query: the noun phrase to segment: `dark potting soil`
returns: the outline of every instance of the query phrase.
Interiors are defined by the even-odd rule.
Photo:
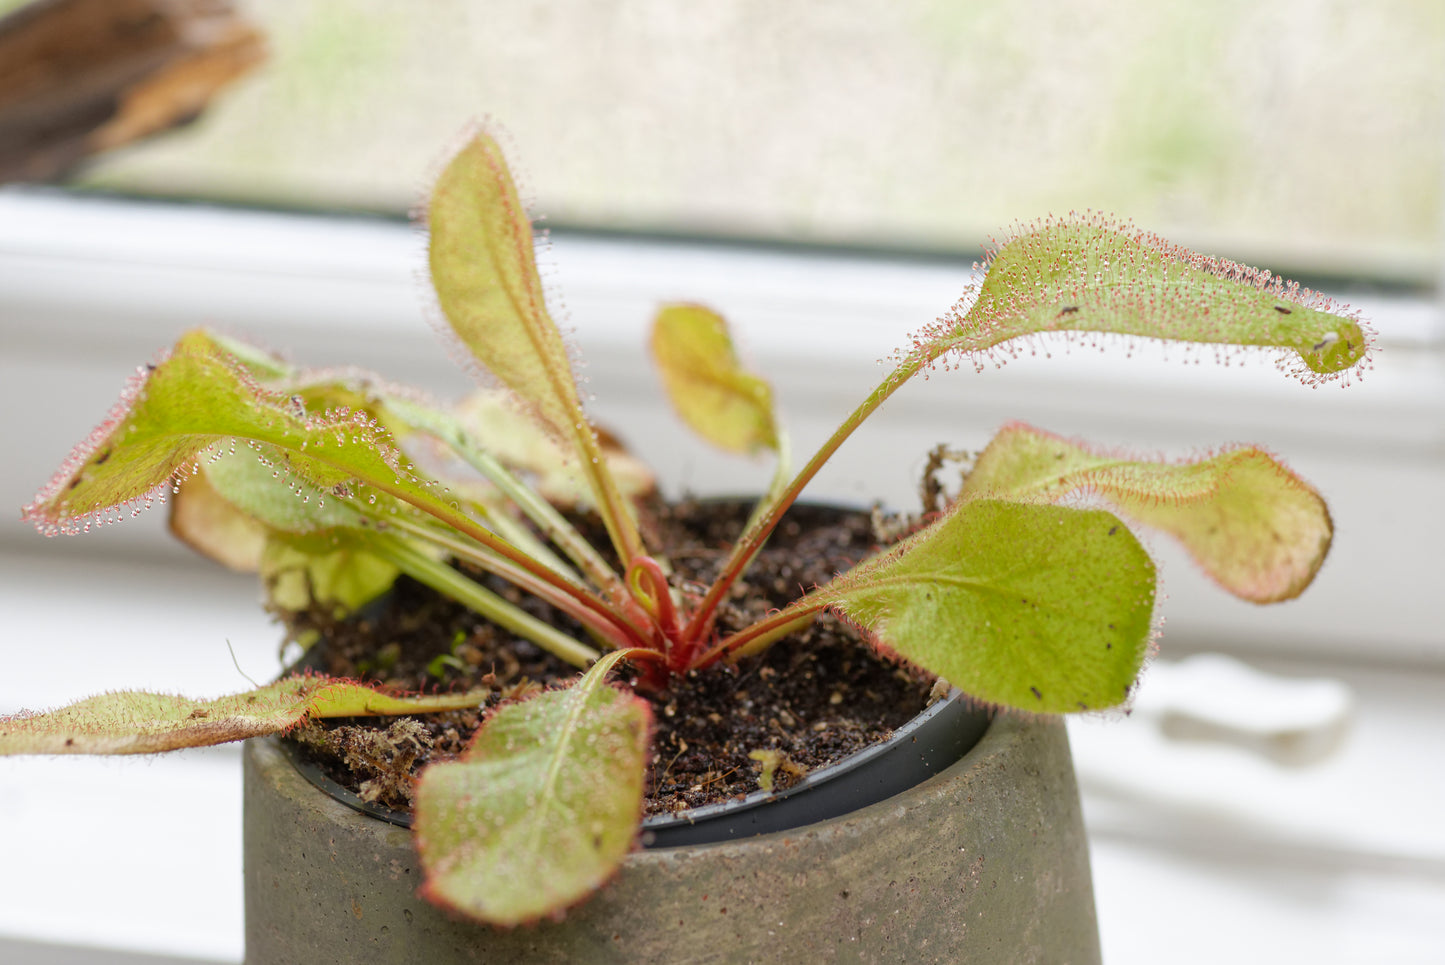
[[[927,706],[934,678],[876,653],[853,627],[828,614],[756,657],[712,667],[672,680],[665,694],[653,695],[654,725],[646,813],[667,813],[733,799],[759,789],[766,765],[775,790],[886,737]],[[578,675],[579,670],[404,576],[379,612],[337,622],[320,610],[282,615],[293,637],[319,633],[323,641],[320,671],[381,682],[415,692],[490,687],[491,695],[483,708],[409,718],[348,719],[311,722],[292,735],[332,778],[372,802],[408,811],[415,776],[426,763],[459,756],[490,708]],[[720,611],[718,625],[722,633],[743,627],[875,551],[881,543],[870,513],[794,506]],[[705,588],[740,530],[749,507],[730,503],[686,501],[648,506],[640,519],[649,542],[670,560],[680,584]],[[582,630],[544,604],[495,579],[471,574],[513,602],[585,640]],[[605,545],[605,535],[588,532],[595,545]]]

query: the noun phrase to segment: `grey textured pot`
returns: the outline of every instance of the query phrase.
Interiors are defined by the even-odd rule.
[[[341,805],[301,778],[273,740],[251,741],[245,753],[245,870],[248,965],[283,963],[597,963],[866,962],[1095,963],[1099,952],[1088,857],[1065,729],[1059,720],[998,717],[966,756],[920,785],[852,813],[796,829],[715,844],[641,851],[630,856],[618,877],[562,921],[502,932],[454,920],[415,896],[420,874],[409,832]]]

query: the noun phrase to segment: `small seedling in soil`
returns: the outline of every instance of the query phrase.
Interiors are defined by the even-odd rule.
[[[733,452],[774,456],[773,480],[706,586],[687,582],[642,524],[651,475],[587,417],[564,339],[548,313],[529,222],[497,143],[479,133],[445,166],[428,206],[430,275],[449,332],[498,387],[448,407],[364,373],[304,370],[232,339],[197,329],[134,379],[112,413],[23,512],[45,533],[81,532],[168,501],[173,531],[197,550],[231,566],[260,571],[276,608],[352,613],[408,576],[585,673],[565,686],[521,688],[493,708],[461,755],[422,771],[414,802],[428,898],[484,921],[509,925],[558,913],[608,880],[635,844],[649,762],[650,697],[678,716],[692,711],[667,700],[676,681],[786,645],[826,612],[859,627],[880,650],[944,680],[982,704],[1048,715],[1109,708],[1126,701],[1150,646],[1156,583],[1154,565],[1132,530],[1143,525],[1174,536],[1224,590],[1260,604],[1293,598],[1311,582],[1331,543],[1331,521],[1321,496],[1264,450],[1240,446],[1181,463],[1137,459],[1010,423],[975,458],[956,496],[928,490],[929,514],[895,543],[739,627],[719,622],[754,560],[815,474],[881,404],[919,374],[1000,363],[1054,337],[1094,344],[1153,339],[1276,353],[1283,369],[1311,386],[1367,365],[1368,329],[1314,294],[1263,273],[1194,253],[1100,215],[1051,219],[1020,227],[990,248],[978,285],[892,357],[889,373],[799,470],[793,467],[768,383],[741,365],[723,318],[699,304],[668,304],[656,316],[650,347],[675,410],[703,439]],[[300,676],[219,701],[197,702],[139,693],[107,694],[61,710],[0,720],[0,750],[6,753],[145,752],[287,731],[314,717],[413,713],[481,703],[481,694],[398,696],[346,681]],[[787,753],[756,747],[754,778],[776,786],[797,777]],[[466,664],[466,639],[430,667],[434,680]],[[377,765],[373,794],[395,794],[396,776]],[[403,728],[389,743],[420,747],[421,731]],[[378,748],[361,741],[349,753],[365,759]],[[581,519],[596,520],[599,539],[586,538]],[[536,616],[539,600],[557,619]]]

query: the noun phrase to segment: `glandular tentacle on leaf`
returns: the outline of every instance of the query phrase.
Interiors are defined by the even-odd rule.
[[[271,477],[277,486],[233,487],[226,496],[250,503],[238,509],[288,532],[338,529],[394,529],[449,546],[467,541],[482,547],[470,557],[478,565],[553,601],[595,628],[605,638],[628,639],[629,613],[526,554],[476,521],[442,485],[420,473],[387,430],[364,409],[339,408],[315,415],[291,398],[262,385],[204,330],[184,334],[170,355],[146,374],[119,411],[24,512],[44,531],[78,531],[99,514],[171,494],[206,467],[223,477],[229,472]],[[221,463],[249,457],[253,462]]]
[[[946,354],[972,359],[975,364],[1013,339],[1048,333],[1091,333],[1280,351],[1282,368],[1311,385],[1348,374],[1359,375],[1374,335],[1353,313],[1329,299],[1269,273],[1188,250],[1129,224],[1093,212],[1021,226],[987,251],[981,284],[915,340],[917,353],[932,360]]]

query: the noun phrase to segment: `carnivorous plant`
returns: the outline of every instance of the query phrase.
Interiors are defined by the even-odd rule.
[[[1194,253],[1099,215],[1051,218],[1019,228],[988,251],[977,286],[891,357],[888,375],[795,472],[766,382],[740,365],[723,318],[698,304],[668,304],[656,317],[650,347],[676,411],[704,439],[738,453],[774,453],[778,471],[713,584],[700,590],[671,581],[669,565],[640,533],[632,503],[649,476],[588,419],[564,339],[549,314],[535,260],[533,231],[497,143],[479,133],[444,168],[427,209],[430,273],[445,326],[498,387],[450,408],[361,372],[301,370],[252,347],[204,330],[188,331],[162,359],[138,372],[115,408],[23,512],[45,534],[81,532],[168,502],[173,531],[197,550],[231,566],[261,571],[276,602],[297,607],[313,600],[355,610],[406,573],[585,671],[576,681],[497,708],[461,759],[428,767],[417,786],[416,823],[429,898],[489,923],[529,922],[579,901],[614,873],[636,840],[648,750],[649,703],[607,677],[623,661],[636,668],[638,689],[665,691],[672,676],[757,654],[829,609],[861,627],[881,646],[988,704],[1050,714],[1109,708],[1126,701],[1150,646],[1156,585],[1154,565],[1130,527],[1148,526],[1174,536],[1223,589],[1258,604],[1294,598],[1311,582],[1331,543],[1331,520],[1321,496],[1264,450],[1242,446],[1183,463],[1130,459],[1016,423],[1003,428],[976,459],[958,494],[909,536],[747,628],[718,633],[716,612],[787,509],[836,450],[888,398],[920,373],[1001,363],[1043,337],[1159,339],[1277,352],[1283,369],[1311,386],[1367,366],[1368,328],[1315,294],[1256,270]],[[299,675],[235,696],[201,701],[139,693],[108,693],[59,710],[0,719],[0,753],[142,753],[286,731],[308,716],[407,713],[478,703],[478,693],[402,697],[345,681]],[[586,630],[575,637],[540,621],[449,563],[461,560],[551,604]],[[591,546],[557,507],[577,503],[602,520],[610,547]]]

